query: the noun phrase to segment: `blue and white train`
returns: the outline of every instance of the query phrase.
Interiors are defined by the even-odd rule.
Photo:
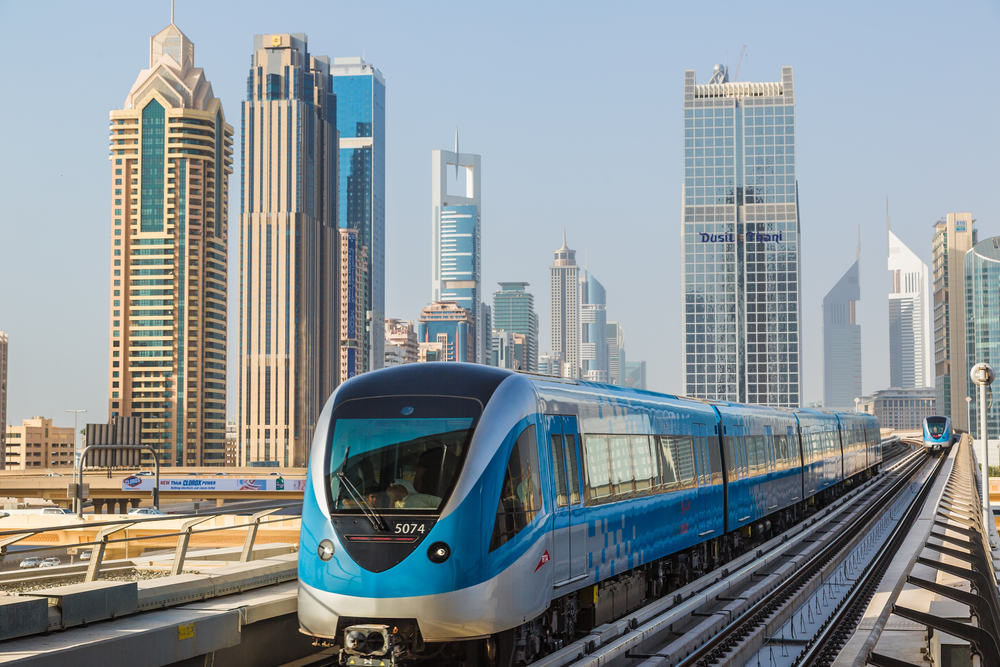
[[[882,457],[876,418],[865,414],[767,408],[690,399],[614,386],[522,374],[484,366],[453,363],[412,364],[361,375],[341,385],[327,403],[316,426],[303,505],[299,568],[298,618],[301,632],[339,647],[341,664],[386,667],[434,658],[436,664],[507,665],[532,662],[584,633],[692,580],[802,518],[849,486],[875,474]]]
[[[949,447],[953,442],[953,432],[950,418],[945,416],[927,416],[923,422],[923,440],[924,448],[929,451],[937,451]]]

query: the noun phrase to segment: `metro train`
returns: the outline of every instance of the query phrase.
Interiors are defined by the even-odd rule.
[[[589,631],[681,586],[806,517],[819,506],[877,472],[882,456],[878,423],[872,415],[804,409],[788,410],[684,398],[616,386],[539,376],[470,364],[425,362],[362,374],[340,385],[325,406],[316,425],[303,504],[299,559],[298,618],[301,632],[323,644],[340,646],[340,664],[391,667],[433,658],[436,664],[509,666],[530,663]]]
[[[923,444],[925,449],[929,451],[937,451],[949,447],[953,442],[953,432],[950,418],[945,416],[929,416],[924,419],[923,424]]]

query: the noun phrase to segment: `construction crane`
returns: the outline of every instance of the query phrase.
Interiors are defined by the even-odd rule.
[[[746,45],[743,45],[738,61],[735,73],[733,79],[734,83],[737,80],[741,63],[744,56],[745,48],[746,50]]]

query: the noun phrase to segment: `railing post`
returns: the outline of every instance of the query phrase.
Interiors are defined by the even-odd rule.
[[[91,557],[88,566],[85,582],[94,582],[99,576],[101,567],[107,544],[107,538],[111,535],[132,526],[135,522],[126,523],[109,526],[101,529],[94,539],[99,543],[92,550]]]
[[[177,575],[181,574],[193,527],[216,517],[213,515],[204,517],[201,517],[184,522],[181,526],[181,535],[179,536],[171,572],[171,575]]]
[[[240,559],[241,563],[249,562],[260,523],[261,519],[283,508],[272,508],[274,509],[265,510],[251,516],[250,520],[247,525],[248,527],[247,533]]]

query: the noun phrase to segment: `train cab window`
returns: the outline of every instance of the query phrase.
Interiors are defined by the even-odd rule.
[[[552,438],[552,456],[556,481],[557,507],[565,507],[569,503],[575,505],[580,502],[579,478],[575,437],[571,434],[561,435],[556,433]],[[567,486],[567,476],[569,481]]]
[[[646,435],[634,435],[630,437],[634,475],[634,482],[637,492],[649,489],[655,484],[658,477],[657,460],[651,448],[651,438]]]
[[[587,501],[598,500],[612,494],[611,475],[608,452],[608,436],[602,435],[588,435],[583,439],[586,467],[587,487]]]
[[[620,495],[629,493],[633,491],[633,478],[631,462],[631,452],[629,436],[625,435],[612,435],[608,437],[609,445],[609,451],[611,459],[611,481],[614,493]]]
[[[490,546],[491,552],[509,541],[532,522],[541,508],[541,497],[538,460],[534,424],[524,429],[513,446],[506,468],[497,509],[497,514]]]

